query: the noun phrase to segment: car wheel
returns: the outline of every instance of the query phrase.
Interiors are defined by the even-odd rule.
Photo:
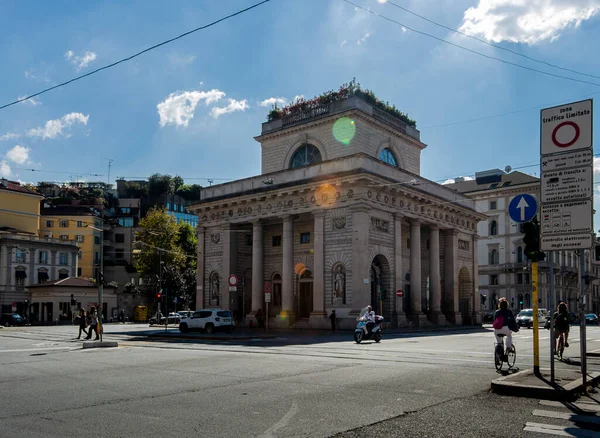
[[[214,325],[210,323],[208,324],[206,324],[205,329],[207,334],[213,334],[214,332]]]
[[[187,324],[186,323],[182,323],[179,325],[179,329],[181,333],[187,333],[189,330],[189,328]]]

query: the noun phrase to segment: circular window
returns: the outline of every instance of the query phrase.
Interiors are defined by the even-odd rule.
[[[291,158],[290,168],[297,168],[307,166],[321,162],[322,160],[321,154],[318,148],[314,146],[309,144],[305,144],[298,148]]]
[[[379,155],[379,159],[382,161],[395,167],[398,167],[397,159],[389,148],[384,148]]]

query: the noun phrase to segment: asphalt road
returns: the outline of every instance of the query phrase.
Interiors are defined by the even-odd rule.
[[[489,393],[490,382],[498,376],[493,365],[493,337],[490,329],[421,334],[387,335],[380,344],[370,343],[354,344],[351,333],[312,335],[281,334],[277,338],[211,342],[148,340],[142,336],[149,327],[129,325],[106,325],[106,340],[119,340],[119,348],[81,350],[81,341],[75,340],[76,328],[67,326],[11,328],[0,330],[0,437],[134,436],[313,437],[336,436],[362,436],[373,433],[377,436],[537,436],[534,432],[523,431],[526,423],[534,421],[559,425],[571,424],[567,419],[540,419],[534,412],[540,409],[540,400],[502,397]],[[518,352],[517,365],[522,368],[532,367],[532,331],[523,329],[514,337]],[[565,356],[579,360],[578,330],[574,326]],[[600,327],[588,327],[588,350],[600,350]],[[548,331],[541,330],[542,368],[549,366]],[[588,359],[588,370],[600,371],[600,360]],[[559,363],[556,372],[571,367],[568,363]]]

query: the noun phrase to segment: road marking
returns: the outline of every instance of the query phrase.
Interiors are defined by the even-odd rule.
[[[575,437],[589,437],[593,438],[598,436],[598,432],[584,429],[577,428],[573,426],[561,426],[539,423],[531,422],[527,422],[523,430],[526,431],[546,434],[547,435],[553,435]]]
[[[600,425],[600,417],[596,417],[595,415],[584,415],[569,413],[553,411],[543,410],[534,410],[532,415],[543,417],[568,420],[577,423],[586,423]]]
[[[596,412],[600,412],[600,405],[595,404],[591,403],[579,402],[569,403],[569,405],[577,408],[584,411]],[[560,402],[547,400],[540,400],[540,404],[546,406],[566,408],[565,407],[569,408],[565,404]]]
[[[67,346],[63,347],[43,347],[24,349],[1,350],[0,349],[0,354],[4,353],[25,352],[37,351],[58,350],[71,350],[81,348],[79,347],[70,347]]]
[[[288,424],[296,413],[298,412],[298,406],[297,402],[294,402],[290,410],[276,423],[272,426],[262,435],[260,435],[260,438],[270,438],[275,437],[274,432],[288,425]]]

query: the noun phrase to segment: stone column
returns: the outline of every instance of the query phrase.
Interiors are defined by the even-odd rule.
[[[258,220],[253,222],[253,235],[252,258],[252,309],[251,307],[252,316],[251,317],[255,319],[256,312],[263,307],[264,268],[263,249],[264,244],[263,240],[263,224]]]
[[[473,297],[474,301],[472,321],[476,324],[482,324],[482,316],[480,310],[481,304],[481,300],[479,291],[478,264],[478,236],[473,234],[472,239],[472,246],[471,250],[473,259]]]
[[[426,316],[422,312],[422,302],[421,295],[422,291],[421,268],[421,222],[417,220],[411,220],[411,243],[410,247],[411,252],[410,257],[410,296],[412,311],[410,317],[415,326],[419,327],[426,324],[427,320]]]
[[[293,237],[293,220],[292,216],[286,216],[283,220],[283,234],[282,238],[283,252],[282,285],[282,313],[277,321],[285,326],[289,326],[295,322],[294,301],[294,267],[293,250],[294,246]]]
[[[372,262],[369,258],[369,216],[370,208],[366,206],[357,206],[352,209],[352,257],[351,261],[352,265],[351,280],[351,301],[352,307],[350,313],[351,317],[358,316],[362,308],[371,303],[370,285],[369,282],[370,274],[369,270]],[[353,318],[350,322],[353,327],[356,323]]]
[[[441,312],[441,295],[440,272],[440,237],[439,228],[432,224],[429,228],[430,253],[429,251],[430,258],[429,262],[430,266],[430,286],[430,321],[438,325],[445,324],[446,321]]]
[[[462,325],[462,317],[459,311],[459,290],[458,267],[458,231],[451,229],[445,232],[445,261],[446,309],[446,317],[448,321],[457,325]]]
[[[313,278],[313,310],[310,315],[309,323],[312,328],[327,328],[330,324],[325,311],[325,269],[324,264],[325,228],[324,223],[325,215],[325,211],[318,211],[313,213],[314,219],[314,255]]]
[[[220,288],[221,298],[220,307],[227,309],[231,309],[233,304],[230,299],[229,285],[228,281],[229,275],[235,273],[236,269],[236,241],[235,232],[231,229],[231,225],[226,225],[223,229],[223,268],[222,277],[220,280]]]
[[[403,307],[403,302],[404,298],[396,296],[394,291],[403,290],[404,277],[402,251],[403,251],[402,242],[402,226],[403,216],[396,213],[394,216],[394,231],[395,229],[394,244],[395,251],[394,258],[395,286],[393,291],[391,291],[395,296],[395,326],[399,328],[407,325],[407,319]]]
[[[196,278],[197,282],[196,289],[196,303],[195,310],[204,308],[205,298],[204,290],[205,282],[205,233],[206,229],[203,227],[198,227],[197,232],[198,239],[197,250],[197,273]]]

